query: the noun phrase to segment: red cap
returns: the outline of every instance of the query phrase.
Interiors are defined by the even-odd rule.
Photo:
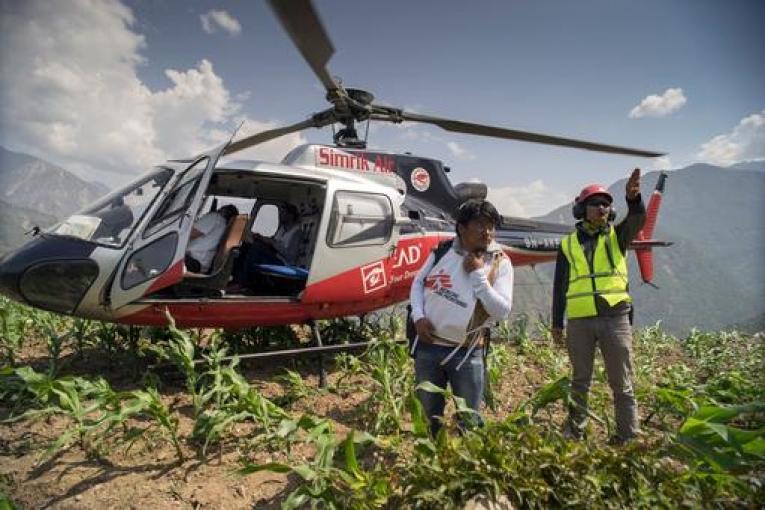
[[[582,190],[578,196],[575,200],[576,204],[583,203],[589,198],[595,195],[603,195],[607,197],[613,203],[613,198],[607,189],[603,185],[599,184],[591,184],[582,189]]]

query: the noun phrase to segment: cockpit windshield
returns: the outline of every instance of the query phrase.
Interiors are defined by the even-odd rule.
[[[47,233],[57,235],[70,236],[108,246],[120,247],[124,244],[135,226],[140,220],[171,177],[173,172],[168,169],[162,169],[143,176],[129,185],[108,195],[91,207],[71,216],[62,222],[52,227]]]

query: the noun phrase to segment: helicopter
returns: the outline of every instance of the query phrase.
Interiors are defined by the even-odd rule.
[[[658,157],[661,153],[426,115],[375,103],[372,92],[345,87],[327,69],[335,48],[310,0],[286,2],[269,1],[279,21],[325,89],[329,107],[299,122],[228,142],[190,158],[167,161],[81,211],[40,233],[0,261],[0,292],[14,300],[57,313],[130,325],[167,325],[171,319],[180,327],[218,327],[226,329],[308,323],[321,319],[360,315],[408,300],[411,282],[436,244],[455,235],[454,213],[465,200],[487,198],[487,185],[475,182],[452,185],[442,161],[427,157],[367,148],[366,138],[360,138],[356,125],[363,122],[416,123],[433,125],[450,132],[635,156]],[[243,286],[234,281],[234,269],[248,232],[271,238],[279,227],[278,212],[289,204],[297,208],[300,245],[295,264],[260,264],[257,285]],[[562,238],[572,229],[567,225],[503,216],[495,238],[516,267],[554,261]],[[234,202],[242,212],[229,220],[208,272],[195,272],[186,267],[185,256],[196,218]],[[234,153],[291,133],[332,125],[334,132],[332,144],[307,144],[293,148],[280,163],[225,159]],[[630,247],[636,251],[643,281],[652,282],[652,248],[670,244],[652,238],[666,177],[663,173],[649,202],[647,224]]]

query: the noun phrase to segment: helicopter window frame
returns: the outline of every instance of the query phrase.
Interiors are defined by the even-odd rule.
[[[157,277],[166,272],[174,260],[179,240],[178,232],[169,232],[131,253],[120,276],[120,286],[124,292]],[[145,261],[141,257],[154,257]]]
[[[146,239],[158,233],[179,219],[188,208],[196,195],[201,179],[209,165],[210,157],[204,156],[195,162],[186,170],[181,175],[177,180],[173,188],[166,193],[162,199],[162,203],[157,208],[144,230],[143,239]],[[182,203],[169,210],[163,210],[166,204],[171,207],[184,188],[188,189]]]
[[[334,193],[332,207],[326,238],[327,245],[332,248],[351,248],[369,246],[381,246],[387,244],[392,237],[394,224],[392,203],[390,197],[383,193],[376,193],[348,190],[339,190]],[[353,198],[358,197],[371,198],[379,204],[384,204],[385,211],[383,216],[356,214],[343,214],[340,210],[338,199],[346,197]],[[363,237],[358,240],[350,240],[365,232],[374,231],[378,225],[374,225],[370,228],[357,232],[351,237],[337,239],[339,227],[349,223],[356,223],[375,222],[385,226],[385,236]],[[352,221],[341,221],[349,217]]]
[[[75,239],[102,247],[119,250],[123,248],[132,237],[149,211],[151,211],[162,195],[163,191],[172,179],[173,175],[173,169],[158,165],[153,172],[145,174],[126,186],[113,191],[99,200],[94,204],[89,206],[73,216],[92,216],[95,212],[104,208],[107,204],[112,203],[117,199],[133,192],[153,180],[158,183],[163,174],[167,175],[165,182],[161,183],[152,198],[148,201],[138,217],[134,217],[130,229],[119,243],[113,243],[96,240],[76,235],[57,232],[70,217],[55,224],[46,231],[46,235],[50,235]]]

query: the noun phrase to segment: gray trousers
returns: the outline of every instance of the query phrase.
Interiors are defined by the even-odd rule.
[[[639,429],[636,403],[632,381],[632,332],[627,315],[572,319],[567,322],[567,348],[573,371],[572,380],[572,397],[574,404],[569,410],[568,426],[573,434],[580,435],[586,422],[588,405],[587,398],[591,384],[596,344],[601,350],[604,360],[609,384],[613,394],[616,419],[616,434],[621,439],[629,439],[635,436]]]

